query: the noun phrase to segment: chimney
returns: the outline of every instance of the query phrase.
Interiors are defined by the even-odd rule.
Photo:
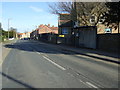
[[[50,27],[50,24],[48,24],[48,27]]]

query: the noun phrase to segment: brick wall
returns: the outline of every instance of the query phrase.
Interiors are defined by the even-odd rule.
[[[120,33],[118,34],[98,34],[97,37],[97,48],[104,51],[117,52],[115,53],[120,52],[119,48],[120,50]]]

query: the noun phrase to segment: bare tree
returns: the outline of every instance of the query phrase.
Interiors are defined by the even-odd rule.
[[[99,22],[101,18],[102,15],[107,11],[107,7],[106,7],[104,2],[92,2],[88,3],[84,2],[80,2],[76,3],[76,9],[78,18],[77,18],[81,25],[92,25],[96,26]],[[90,20],[92,16],[94,16],[94,20],[92,24],[90,21]]]
[[[59,3],[55,3],[54,5],[49,5],[49,6],[51,9],[51,13],[55,14],[66,13],[70,13],[71,15],[71,20],[75,21],[79,21],[77,22],[81,25],[91,25],[89,26],[94,25],[96,26],[99,22],[101,18],[102,14],[103,16],[106,11],[107,13],[107,8],[105,4],[105,2],[57,2]],[[93,15],[95,18],[94,23],[91,23],[90,20]]]
[[[71,13],[72,7],[72,2],[56,2],[52,4],[49,4],[50,10],[51,13],[54,14],[58,14],[59,15],[61,13]]]

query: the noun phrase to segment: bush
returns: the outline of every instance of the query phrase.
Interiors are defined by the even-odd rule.
[[[0,36],[0,42],[3,42],[6,37],[7,36]]]
[[[2,42],[2,36],[0,36],[0,42]]]

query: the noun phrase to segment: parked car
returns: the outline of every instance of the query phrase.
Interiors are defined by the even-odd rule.
[[[14,40],[14,38],[9,38],[9,40]]]

